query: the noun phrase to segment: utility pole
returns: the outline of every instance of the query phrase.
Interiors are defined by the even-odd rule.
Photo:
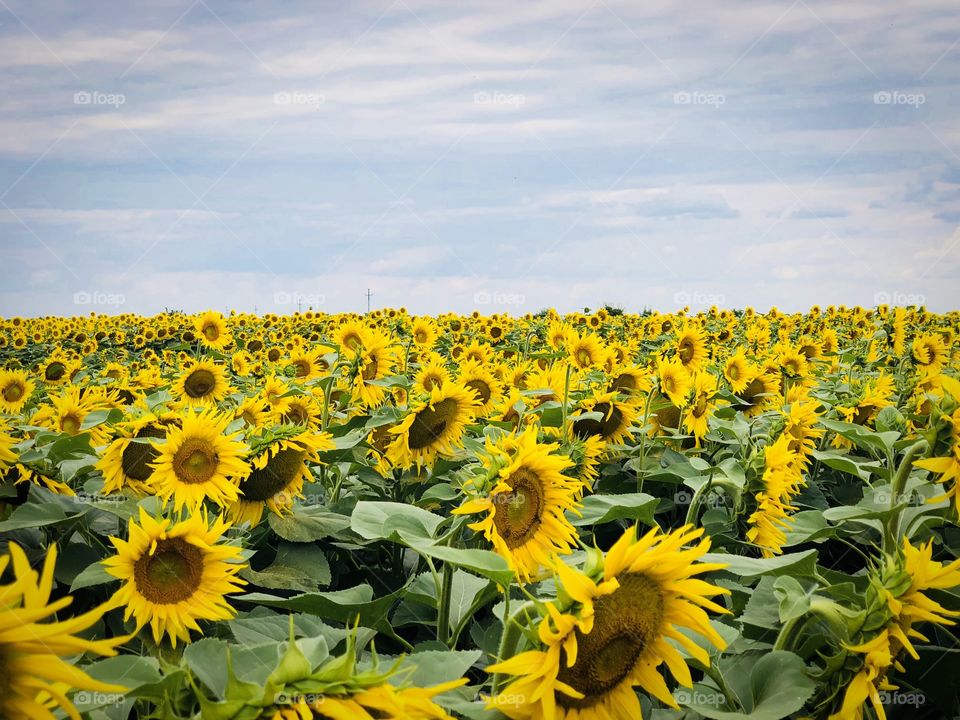
[[[371,310],[371,303],[370,299],[372,295],[372,291],[368,288],[366,293],[367,301],[367,314],[369,314]]]

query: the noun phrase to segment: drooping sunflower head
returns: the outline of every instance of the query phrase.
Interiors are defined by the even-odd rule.
[[[154,642],[160,643],[165,634],[175,647],[178,640],[189,642],[191,630],[202,632],[197,620],[228,620],[235,614],[224,595],[238,591],[245,582],[235,575],[245,566],[240,562],[241,548],[221,541],[229,526],[222,518],[216,517],[211,524],[205,512],[198,512],[176,523],[167,518],[154,518],[141,507],[139,519],[130,518],[127,540],[111,537],[118,554],[104,561],[107,572],[124,582],[114,595],[114,601],[125,606],[125,620],[134,616],[138,629],[150,624]]]
[[[949,353],[941,337],[934,333],[929,333],[920,336],[915,339],[912,346],[912,351],[913,357],[917,364],[921,366],[940,368],[949,360]]]
[[[630,396],[640,395],[649,392],[652,387],[652,380],[649,372],[641,368],[634,366],[615,365],[610,373],[611,380],[607,390],[621,393]]]
[[[239,438],[239,432],[227,432],[231,417],[208,410],[198,413],[191,410],[181,417],[181,425],[167,425],[166,440],[157,446],[159,453],[151,466],[154,470],[152,481],[156,494],[166,502],[172,497],[176,511],[185,506],[195,511],[207,498],[220,506],[237,500],[239,495],[238,482],[250,472],[250,466],[243,460],[248,448]]]
[[[711,625],[705,609],[720,613],[728,611],[710,598],[729,592],[694,577],[724,566],[697,562],[709,549],[709,540],[699,539],[704,531],[687,526],[663,535],[656,527],[638,540],[635,528],[630,528],[601,559],[589,561],[586,571],[571,567],[558,560],[554,563],[559,594],[558,600],[547,605],[548,614],[539,625],[540,646],[486,669],[517,677],[487,704],[512,718],[553,717],[557,720],[589,720],[642,717],[635,687],[643,690],[672,708],[678,707],[657,667],[664,663],[681,686],[692,687],[692,679],[685,660],[671,640],[704,665],[710,665],[708,650],[688,633],[692,631],[720,650],[727,644]]]
[[[474,420],[476,413],[475,393],[460,383],[451,382],[432,390],[430,394],[412,403],[406,417],[389,431],[396,437],[386,452],[392,463],[398,467],[407,468],[415,464],[421,467],[431,465],[438,455],[451,453],[462,444],[462,439],[467,425]]]
[[[0,412],[11,414],[16,414],[20,412],[29,400],[35,388],[35,384],[31,378],[24,370],[0,370]]]
[[[234,522],[248,521],[253,526],[259,522],[265,508],[279,515],[289,510],[295,497],[302,497],[303,482],[314,480],[308,463],[319,463],[318,452],[333,449],[334,445],[330,434],[316,432],[306,426],[296,425],[281,425],[261,430],[246,439],[251,449],[249,461],[252,468],[250,473],[240,481],[239,486],[241,497],[231,505],[230,514]]]
[[[475,478],[464,488],[470,499],[453,512],[457,514],[482,514],[482,518],[469,526],[483,535],[514,570],[522,583],[539,576],[545,559],[554,553],[569,553],[577,539],[576,532],[564,513],[574,508],[582,483],[562,473],[573,464],[568,457],[556,453],[559,445],[538,443],[536,427],[530,426],[522,434],[505,436],[496,442],[489,440],[483,462],[487,472]]]

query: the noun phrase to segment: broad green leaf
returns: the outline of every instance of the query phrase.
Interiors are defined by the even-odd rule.
[[[654,513],[659,503],[659,499],[644,493],[618,495],[589,495],[583,499],[580,517],[570,511],[568,517],[574,526],[581,527],[602,524],[623,519],[639,521],[647,525],[654,525]]]

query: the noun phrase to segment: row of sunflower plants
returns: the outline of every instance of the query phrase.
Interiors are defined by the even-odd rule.
[[[0,717],[192,720],[450,718],[531,720],[861,718],[947,718],[959,713],[960,646],[953,623],[960,614],[960,313],[911,308],[829,307],[794,313],[719,310],[679,312],[413,316],[401,308],[356,315],[306,312],[285,316],[230,313],[14,318],[0,320]]]

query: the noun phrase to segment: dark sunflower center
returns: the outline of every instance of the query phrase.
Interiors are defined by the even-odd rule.
[[[678,354],[681,361],[684,365],[688,364],[693,359],[695,351],[695,347],[692,340],[686,338],[679,343]]]
[[[204,440],[197,438],[190,438],[185,441],[175,455],[173,461],[174,472],[180,481],[190,484],[197,484],[206,482],[215,474],[219,463],[219,458],[214,449]]]
[[[427,339],[427,333],[422,330],[418,330],[415,335],[415,341],[418,343],[424,343]]]
[[[611,436],[620,428],[623,418],[621,411],[615,405],[611,407],[610,403],[604,402],[595,404],[593,411],[604,415],[600,420],[592,419],[585,419],[574,422],[573,429],[575,435],[581,439],[585,439],[593,435],[599,435],[604,438]]]
[[[5,386],[2,393],[4,400],[8,402],[15,402],[20,400],[23,396],[25,390],[24,386],[17,381],[14,381]]]
[[[239,488],[243,496],[244,500],[262,502],[267,500],[285,489],[297,476],[300,471],[306,452],[292,448],[288,448],[279,451],[269,460],[263,469],[254,469],[247,478],[241,482]]]
[[[377,378],[379,364],[378,359],[375,355],[371,355],[365,364],[362,373],[363,380],[373,380]]]
[[[204,369],[197,369],[190,373],[184,383],[185,391],[191,398],[201,398],[206,396],[212,392],[216,384],[216,379],[214,375],[211,371]]]
[[[512,474],[506,482],[513,488],[512,492],[496,494],[493,498],[495,505],[494,524],[507,545],[511,549],[521,546],[537,532],[541,524],[545,500],[542,482],[536,474],[522,468]]]
[[[490,386],[484,381],[480,379],[474,379],[464,383],[467,387],[475,391],[478,398],[482,404],[486,404],[490,400],[492,393]]]
[[[741,376],[741,372],[739,366],[735,364],[728,367],[728,375],[731,380],[739,380]]]
[[[267,357],[270,362],[274,362],[278,361],[281,355],[280,350],[276,348],[271,348],[268,352]]]
[[[295,375],[298,377],[305,377],[309,375],[311,370],[311,365],[309,361],[304,359],[302,359],[293,363],[295,370]]]
[[[588,635],[576,630],[578,647],[577,662],[571,667],[566,667],[566,653],[561,650],[561,668],[556,680],[566,683],[585,695],[577,700],[557,692],[556,701],[561,707],[582,709],[592,707],[627,678],[648,647],[660,633],[664,614],[664,601],[659,583],[643,574],[632,573],[617,577],[621,587],[611,594],[602,597],[595,602],[594,627]]]
[[[216,325],[212,324],[207,324],[203,329],[203,334],[206,339],[210,341],[214,341],[218,339],[220,335],[219,329]]]
[[[443,437],[445,431],[455,418],[459,407],[456,398],[446,398],[437,402],[431,407],[427,407],[417,412],[409,430],[408,446],[412,450],[420,450],[430,447]]]
[[[680,409],[671,404],[655,411],[658,425],[662,428],[667,428],[678,429],[680,418]]]
[[[64,375],[66,371],[66,367],[62,362],[54,361],[47,365],[44,374],[45,379],[49,381],[56,381],[61,379]]]
[[[204,567],[203,551],[181,538],[168,538],[157,541],[157,546],[154,554],[145,554],[138,559],[134,566],[134,577],[137,590],[150,602],[160,604],[173,604],[191,598],[200,585]]]
[[[620,390],[629,392],[637,389],[636,379],[632,375],[624,373],[620,375],[611,383],[610,388],[611,391],[616,391]]]
[[[124,450],[121,457],[121,463],[124,474],[128,477],[138,481],[145,481],[151,477],[153,470],[149,463],[153,463],[159,454],[158,450],[148,443],[130,442]],[[165,432],[156,426],[150,425],[143,428],[136,434],[136,438],[165,438]]]
[[[75,435],[79,432],[81,425],[81,418],[75,414],[71,413],[61,417],[60,426],[62,431],[71,435]]]
[[[744,404],[734,406],[738,409],[747,409],[756,404],[760,397],[766,390],[764,383],[758,378],[754,378],[747,386],[741,394],[741,398],[744,400]]]
[[[578,363],[581,367],[591,364],[592,358],[589,351],[585,349],[581,349],[577,351],[576,355]]]
[[[286,412],[281,416],[284,423],[299,425],[304,425],[308,424],[310,417],[309,412],[302,406],[295,403],[291,403]]]

